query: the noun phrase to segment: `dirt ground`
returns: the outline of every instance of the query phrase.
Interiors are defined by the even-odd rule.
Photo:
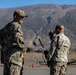
[[[42,54],[43,53],[37,52],[29,52],[31,53],[27,53],[25,56],[24,63],[25,61],[24,66],[27,67],[31,67],[33,63],[35,66],[35,67],[39,66],[43,66],[38,63],[41,61],[43,61]],[[45,65],[44,64],[44,66],[45,66]]]
[[[25,67],[32,67],[32,64],[34,64],[35,65],[35,67],[41,67],[42,66],[42,67],[45,67],[45,66],[47,67],[46,64],[43,61],[42,53],[38,53],[38,52],[30,52],[25,55],[24,63],[25,62],[24,65]],[[69,54],[69,61],[76,60],[76,53],[73,53],[73,54]],[[39,61],[41,61],[42,62],[42,64],[39,64]],[[72,66],[76,66],[76,64],[73,64]],[[71,66],[71,65],[70,66]]]
[[[35,67],[47,67],[46,63],[43,61],[42,53],[40,52],[30,52],[26,54],[24,58],[24,67],[32,67],[33,64],[34,66]],[[71,61],[75,60],[76,62],[76,53],[72,53],[74,54],[69,54],[69,61]],[[71,65],[70,63],[69,67],[76,67],[76,63],[74,64]],[[3,66],[3,64],[0,64],[0,66]],[[40,64],[40,62],[41,62],[41,63]]]

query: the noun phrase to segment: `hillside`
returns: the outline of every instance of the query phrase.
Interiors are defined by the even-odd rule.
[[[23,28],[25,40],[25,45],[28,47],[34,47],[32,43],[38,34],[41,39],[43,43],[46,47],[47,48],[48,48],[50,44],[50,40],[49,39],[48,34],[50,30],[54,30],[55,26],[58,24],[63,24],[65,27],[65,34],[70,38],[72,45],[71,49],[72,47],[73,49],[76,48],[76,5],[62,5],[46,4],[41,4],[43,5],[38,5],[26,6],[17,8],[1,9],[0,10],[0,29],[4,27],[6,24],[12,20],[12,16],[13,12],[17,9],[21,9],[25,11],[26,13],[27,15],[28,13],[28,18],[25,18],[25,20],[22,26]],[[38,45],[39,47],[39,43],[38,40],[36,40]]]

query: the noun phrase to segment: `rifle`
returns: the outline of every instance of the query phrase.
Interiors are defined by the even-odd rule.
[[[24,63],[24,59],[23,57],[22,65],[21,72],[20,70],[20,75],[23,75],[23,67]]]
[[[33,42],[33,45],[36,46],[36,44],[35,40],[38,39],[42,48],[43,51],[42,56],[44,60],[47,60],[47,66],[50,67],[50,61],[52,61],[48,59],[50,59],[50,54],[48,50],[45,50],[44,45],[42,43],[40,38],[38,38],[38,34]],[[49,35],[50,40],[53,40],[53,38],[55,35],[55,31],[50,31],[48,35]]]
[[[42,47],[43,48],[44,48],[43,43],[42,45],[41,39],[38,39],[40,43],[40,44]]]
[[[47,66],[50,67],[50,59],[49,61],[50,57],[50,54],[48,50],[45,50],[44,46],[41,41],[41,39],[38,39],[40,43],[41,47],[42,45],[43,51],[43,59],[46,60],[47,60]]]
[[[70,65],[74,63],[76,63],[76,60],[71,60],[73,61],[70,61],[66,64]]]

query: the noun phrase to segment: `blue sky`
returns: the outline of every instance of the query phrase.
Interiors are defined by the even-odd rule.
[[[72,4],[76,4],[76,0],[0,0],[0,8],[10,8],[15,7],[26,6],[38,4],[58,4],[62,5],[65,4],[69,5]]]

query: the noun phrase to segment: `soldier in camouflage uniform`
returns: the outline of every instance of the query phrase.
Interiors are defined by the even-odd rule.
[[[50,75],[65,75],[66,73],[67,64],[68,60],[68,56],[67,58],[69,51],[70,45],[70,41],[68,37],[64,35],[64,26],[62,25],[57,25],[55,31],[56,34],[53,39],[50,46],[50,64],[51,62],[50,71]]]
[[[27,16],[24,11],[20,10],[16,10],[13,15],[13,21],[12,21],[5,26],[2,30],[3,30],[4,38],[3,44],[4,42],[3,46],[4,54],[4,75],[20,75],[21,70],[22,68],[23,62],[23,58],[24,58],[23,54],[27,52],[24,50],[24,43],[23,34],[21,26],[22,22],[23,24],[24,17],[28,17]]]

